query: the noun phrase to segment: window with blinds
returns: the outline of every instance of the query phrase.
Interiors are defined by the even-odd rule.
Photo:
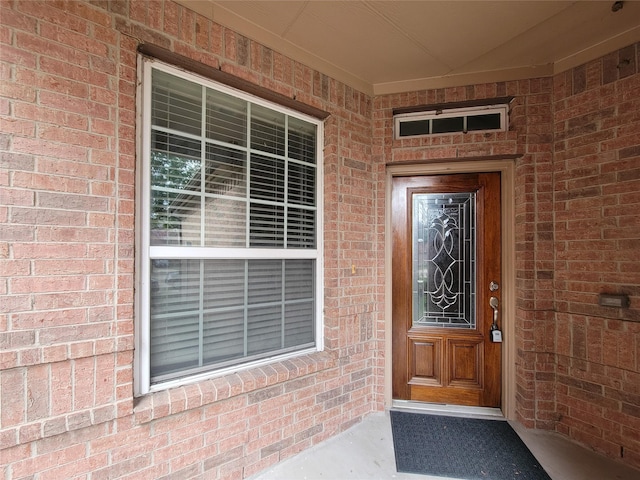
[[[141,233],[140,322],[137,347],[142,353],[140,393],[146,393],[156,385],[251,364],[320,347],[319,304],[321,226],[319,220],[320,190],[319,185],[321,122],[157,62],[144,61],[143,118]]]

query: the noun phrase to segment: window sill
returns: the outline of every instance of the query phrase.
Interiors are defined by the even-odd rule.
[[[335,366],[335,359],[328,352],[317,352],[233,373],[157,392],[150,393],[135,400],[134,410],[135,424],[143,424],[161,418],[248,393],[294,379],[328,369]]]

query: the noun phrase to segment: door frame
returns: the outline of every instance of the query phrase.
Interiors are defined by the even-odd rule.
[[[471,158],[463,160],[451,160],[439,162],[400,164],[388,164],[386,171],[385,240],[385,312],[385,358],[384,375],[385,408],[391,408],[393,403],[392,394],[392,248],[391,202],[392,182],[394,176],[414,176],[443,174],[500,172],[502,204],[501,208],[502,224],[502,282],[501,291],[502,305],[501,310],[503,338],[502,367],[502,415],[509,420],[515,419],[516,370],[515,365],[516,352],[515,339],[515,158],[501,159]]]

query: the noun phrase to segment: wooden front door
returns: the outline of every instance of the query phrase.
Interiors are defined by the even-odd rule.
[[[392,187],[392,274],[393,398],[397,399],[470,406],[500,407],[501,399],[501,282],[501,226],[500,173],[468,174],[394,177]]]

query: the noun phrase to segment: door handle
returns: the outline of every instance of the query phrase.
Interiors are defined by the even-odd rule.
[[[489,303],[493,310],[493,322],[490,329],[490,337],[492,342],[496,342],[498,343],[502,342],[502,333],[499,328],[497,322],[498,318],[499,306],[499,302],[498,297],[492,296]]]
[[[493,296],[492,296],[489,303],[493,310],[493,319],[492,330],[497,329],[498,327],[497,323],[499,310],[499,301],[497,297]]]

